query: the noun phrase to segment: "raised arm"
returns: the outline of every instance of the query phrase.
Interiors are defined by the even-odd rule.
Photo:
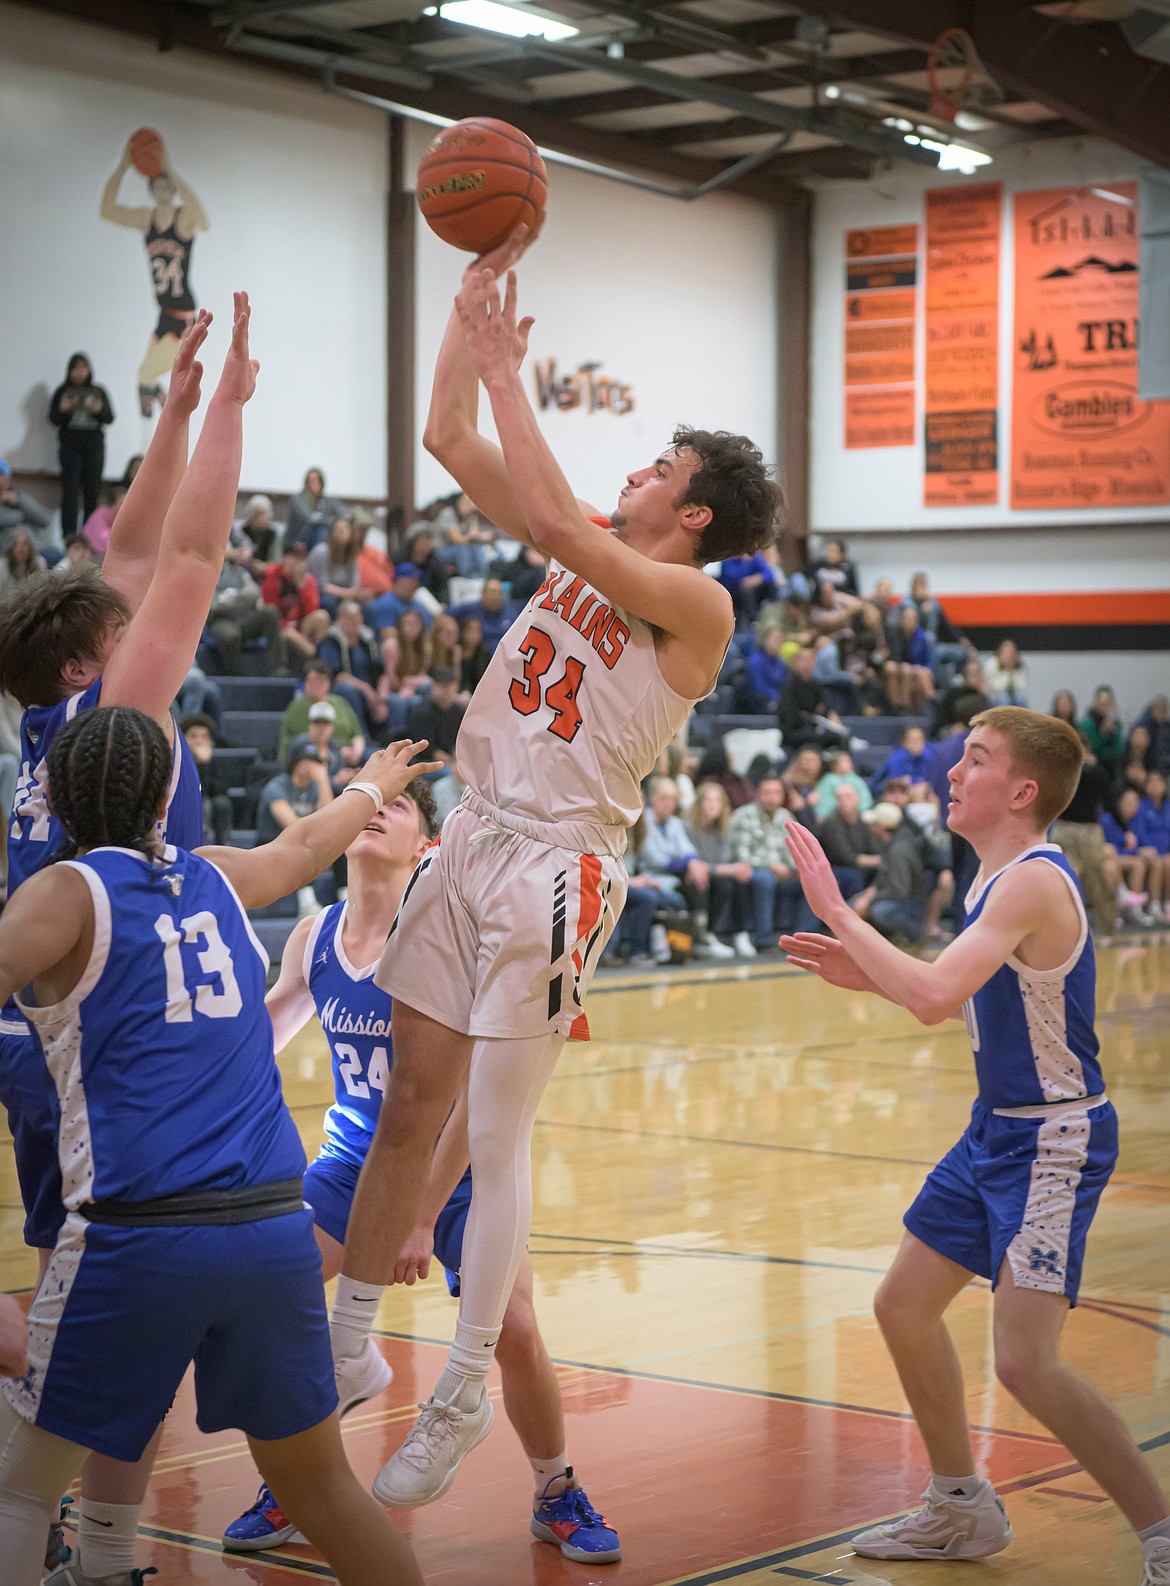
[[[225,874],[248,910],[265,906],[307,885],[342,854],[383,805],[392,803],[414,777],[440,768],[439,761],[409,763],[426,745],[426,741],[402,742],[372,755],[357,777],[330,804],[284,829],[273,842],[253,851],[221,846],[197,849],[198,854],[212,861]],[[374,796],[365,784],[382,793],[373,811]]]
[[[732,607],[727,591],[697,568],[653,561],[628,547],[584,516],[538,425],[519,376],[533,320],[516,320],[516,277],[509,271],[504,301],[490,271],[470,272],[456,303],[468,351],[490,399],[511,484],[528,526],[530,541],[548,557],[564,563],[616,604],[675,638],[698,658],[722,652],[732,632]],[[696,531],[711,519],[710,508],[694,507]],[[666,471],[675,465],[664,455],[655,466]]]
[[[304,951],[315,920],[312,916],[299,921],[286,942],[278,978],[265,999],[273,1026],[275,1049],[278,1054],[314,1013],[314,1001],[304,975]]]
[[[189,184],[179,177],[170,165],[164,149],[164,166],[174,185],[181,207],[179,230],[189,239],[197,232],[210,230],[210,220],[202,203]]]
[[[58,865],[50,866],[30,878],[8,901],[0,918],[0,1005],[60,965],[64,971],[92,931],[93,913],[89,890],[83,878],[70,868]],[[75,982],[52,987],[54,1001],[66,996]],[[83,965],[76,965],[78,979]]]
[[[129,140],[118,166],[107,182],[103,190],[100,209],[101,218],[116,224],[145,233],[149,226],[152,211],[150,206],[128,206],[118,202],[118,193],[125,175],[132,165]]]
[[[133,706],[156,719],[171,733],[169,709],[193,662],[223,560],[237,498],[241,463],[243,407],[253,393],[258,365],[250,359],[248,339],[249,310],[247,294],[236,293],[232,341],[219,384],[209,404],[200,437],[164,521],[157,568],[140,607],[106,669],[100,702]]]
[[[182,337],[170,378],[167,399],[141,465],[119,509],[102,566],[102,577],[125,596],[136,612],[150,587],[158,562],[163,525],[188,463],[189,420],[200,400],[203,366],[197,359],[212,322],[212,315],[202,310]]]

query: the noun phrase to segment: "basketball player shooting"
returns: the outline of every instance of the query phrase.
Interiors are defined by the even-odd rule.
[[[428,447],[487,517],[549,559],[547,577],[498,647],[462,723],[455,760],[468,792],[415,873],[376,976],[392,997],[395,1064],[351,1216],[332,1329],[342,1393],[360,1364],[381,1290],[417,1221],[432,1149],[469,1067],[469,1147],[475,1190],[464,1241],[459,1322],[449,1362],[407,1441],[376,1479],[375,1492],[389,1503],[425,1504],[446,1490],[462,1457],[488,1434],[493,1416],[484,1383],[529,1232],[531,1210],[530,1136],[538,1103],[567,1036],[588,1036],[581,1000],[624,901],[626,835],[642,809],[640,784],[699,698],[711,691],[734,629],[730,598],[702,569],[708,561],[757,551],[774,537],[779,494],[757,448],[743,436],[681,429],[656,459],[628,474],[610,526],[598,526],[572,492],[541,434],[519,378],[531,321],[516,322],[516,281],[510,273],[502,303],[496,279],[522,254],[530,236],[520,227],[503,247],[469,268],[440,352],[426,437]],[[490,399],[503,451],[477,433],[478,383]]]
[[[158,380],[171,371],[182,335],[194,318],[196,305],[190,282],[190,264],[195,234],[210,229],[210,221],[197,195],[172,169],[161,139],[152,147],[159,160],[159,173],[147,179],[153,204],[132,207],[117,201],[124,177],[135,161],[131,138],[102,194],[101,218],[143,234],[159,316],[138,372],[138,393],[142,417],[149,419],[156,403],[161,407],[165,398]]]

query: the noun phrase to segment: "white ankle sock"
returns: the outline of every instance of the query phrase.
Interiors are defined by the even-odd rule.
[[[984,1485],[983,1479],[976,1474],[959,1477],[953,1477],[932,1473],[932,1490],[937,1497],[957,1497],[963,1499],[969,1499],[975,1496]]]
[[[485,1328],[474,1327],[460,1319],[457,1323],[455,1340],[445,1368],[434,1391],[434,1399],[464,1411],[474,1410],[479,1404],[501,1331],[501,1327]]]
[[[359,1282],[343,1275],[338,1278],[337,1289],[329,1324],[334,1361],[354,1358],[361,1353],[370,1335],[385,1286]]]
[[[1143,1553],[1148,1552],[1147,1544],[1164,1541],[1170,1541],[1170,1515],[1168,1517],[1157,1523],[1138,1532],[1139,1539],[1143,1545]]]
[[[82,1495],[78,1507],[78,1545],[80,1565],[85,1574],[98,1579],[131,1571],[134,1567],[134,1550],[140,1504],[123,1505],[98,1503]]]
[[[559,1482],[556,1491],[560,1491],[572,1478],[572,1472],[567,1449],[552,1460],[542,1461],[530,1458],[530,1463],[533,1473],[537,1498],[543,1495],[550,1482]]]

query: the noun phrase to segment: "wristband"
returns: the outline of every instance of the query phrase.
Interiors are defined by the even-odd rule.
[[[358,790],[364,793],[374,801],[376,811],[380,811],[386,801],[381,790],[376,784],[369,781],[353,780],[348,783],[342,791]]]

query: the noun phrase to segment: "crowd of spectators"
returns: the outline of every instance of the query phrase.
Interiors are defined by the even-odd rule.
[[[883,577],[867,593],[843,540],[834,537],[801,571],[785,575],[775,552],[727,560],[711,569],[732,595],[737,630],[719,679],[717,710],[757,727],[754,756],[736,753],[735,733],[703,734],[695,718],[661,758],[630,846],[630,902],[606,957],[641,962],[693,954],[715,959],[773,951],[780,931],[813,927],[783,835],[791,819],[817,831],[847,897],[879,929],[906,942],[942,943],[960,918],[974,866],[969,849],[945,829],[947,772],[958,760],[971,718],[994,703],[1042,706],[1032,698],[1027,667],[1011,638],[984,657],[950,619],[921,571],[902,595]],[[268,675],[298,679],[253,808],[260,843],[341,789],[370,748],[408,735],[427,738],[443,766],[438,802],[452,807],[462,792],[453,763],[458,724],[500,638],[545,576],[539,553],[503,537],[462,494],[436,500],[399,532],[330,493],[323,471],[313,467],[279,520],[271,497],[256,493],[240,505],[211,607],[199,662],[177,704],[203,776],[208,839],[223,841],[231,828],[231,800],[213,759],[220,735],[217,676]],[[1159,694],[1127,728],[1110,687],[1102,686],[1083,713],[1066,690],[1048,708],[1075,724],[1086,746],[1085,769],[1074,800],[1051,833],[1079,871],[1098,929],[1164,924],[1170,916],[1170,704]],[[134,458],[120,481],[92,503],[92,479],[70,475],[88,510],[80,529],[63,542],[50,513],[0,466],[0,590],[45,569],[99,561],[140,458]],[[63,427],[64,449],[95,454],[105,412],[83,359],[60,390],[62,411],[93,415]],[[0,799],[10,808],[18,755],[13,713],[0,707]],[[867,738],[867,724],[900,717],[902,730]]]

